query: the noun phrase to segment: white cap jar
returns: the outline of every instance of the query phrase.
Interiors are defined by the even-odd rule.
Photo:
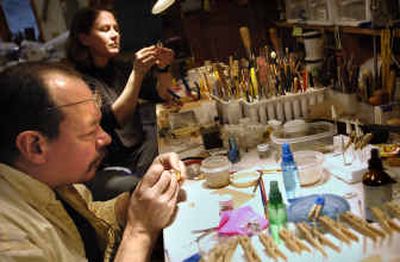
[[[200,169],[202,173],[204,173],[206,180],[206,185],[211,188],[218,188],[223,187],[229,185],[230,181],[230,172],[231,164],[227,157],[223,156],[211,156],[202,161],[202,164]]]

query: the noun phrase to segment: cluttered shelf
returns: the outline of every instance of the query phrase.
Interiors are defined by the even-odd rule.
[[[373,35],[379,36],[381,35],[382,29],[365,28],[353,26],[336,25],[321,25],[311,24],[297,23],[281,22],[277,22],[274,24],[278,27],[283,28],[289,28],[300,27],[304,29],[308,29],[319,30],[330,32],[335,32],[335,31],[337,27],[340,32],[351,34],[368,35],[375,36]],[[394,29],[394,31],[393,36],[398,37],[400,37],[400,29]]]

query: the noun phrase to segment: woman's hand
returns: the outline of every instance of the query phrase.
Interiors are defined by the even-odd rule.
[[[154,46],[146,47],[141,49],[135,53],[134,68],[133,66],[134,71],[138,74],[145,75],[155,63],[159,60],[158,55],[159,57],[159,51],[157,47],[153,45]]]
[[[168,66],[174,61],[174,57],[175,55],[173,50],[165,47],[156,47],[157,49],[157,58],[156,62],[157,66],[161,69],[163,69]]]

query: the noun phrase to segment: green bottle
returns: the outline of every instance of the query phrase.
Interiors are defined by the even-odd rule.
[[[287,221],[287,212],[285,204],[283,202],[281,193],[279,189],[277,181],[270,181],[269,201],[268,205],[269,213],[269,222],[270,232],[275,242],[279,244],[281,241],[279,235],[280,230],[286,225]]]

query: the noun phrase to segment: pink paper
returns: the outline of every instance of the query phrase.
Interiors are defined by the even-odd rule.
[[[251,235],[268,227],[268,220],[253,211],[253,209],[249,206],[245,206],[238,209],[222,212],[220,222],[218,228],[218,233],[225,235]]]

